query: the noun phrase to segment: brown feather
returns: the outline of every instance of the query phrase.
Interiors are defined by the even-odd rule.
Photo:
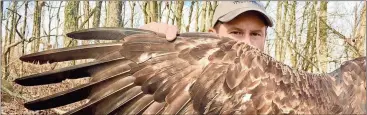
[[[152,114],[159,114],[162,110],[163,112],[164,106],[167,104],[164,102],[160,103],[158,102],[154,102],[143,112],[145,113],[141,113],[145,115]]]
[[[20,60],[27,62],[39,63],[40,64],[57,62],[73,60],[86,59],[95,59],[101,56],[102,55],[106,55],[121,48],[122,44],[120,43],[108,43],[106,44],[101,44],[87,45],[72,47],[64,48],[49,50],[44,51],[22,56],[21,55]]]
[[[229,38],[220,38],[213,34],[197,33],[182,33],[178,35],[177,39],[171,42],[167,42],[163,35],[148,31],[136,29],[105,28],[78,31],[68,34],[71,38],[84,39],[115,40],[125,39],[122,43],[103,45],[93,45],[47,51],[24,56],[24,61],[39,61],[43,63],[48,62],[93,58],[97,60],[89,64],[69,67],[55,71],[43,73],[23,78],[17,79],[16,83],[24,85],[35,85],[59,82],[68,78],[92,77],[91,83],[77,87],[61,93],[49,96],[37,104],[29,104],[28,108],[36,108],[40,109],[49,108],[51,102],[58,106],[78,101],[87,97],[91,100],[85,105],[68,112],[68,114],[140,114],[144,113],[161,114],[165,113],[178,114],[184,113],[189,114],[320,114],[358,114],[366,112],[363,107],[366,102],[366,91],[365,86],[366,64],[365,57],[359,58],[345,62],[340,68],[331,73],[325,74],[316,74],[295,70],[284,64],[277,61],[260,51],[244,43],[238,42]],[[70,96],[79,97],[61,102]],[[78,52],[83,52],[74,56],[65,55]],[[69,73],[77,77],[69,77]]]

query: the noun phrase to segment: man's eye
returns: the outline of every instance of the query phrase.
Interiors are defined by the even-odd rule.
[[[257,33],[251,33],[251,36],[261,36],[261,34]]]
[[[230,32],[230,34],[234,34],[239,35],[243,33],[236,31],[232,32]]]

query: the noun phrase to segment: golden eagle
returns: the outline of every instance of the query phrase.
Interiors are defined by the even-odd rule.
[[[67,112],[66,114],[81,114],[85,115],[94,114],[276,114],[280,113],[311,114],[358,114],[365,113],[366,93],[366,58],[362,57],[344,62],[341,67],[331,73],[315,74],[293,69],[282,63],[278,62],[268,55],[244,43],[237,42],[229,38],[222,38],[210,33],[181,33],[176,40],[169,42],[160,34],[145,30],[122,28],[94,28],[69,33],[67,36],[75,39],[88,40],[119,40],[123,42],[87,45],[44,51],[23,56],[19,59],[27,62],[48,63],[82,59],[95,59],[95,61],[87,63],[27,76],[15,80],[19,85],[30,86],[55,83],[59,83],[66,79],[75,79],[85,77],[92,77],[90,82],[68,90],[25,103],[25,107],[31,110],[39,110],[57,107],[76,102],[85,99],[91,100],[84,105]]]

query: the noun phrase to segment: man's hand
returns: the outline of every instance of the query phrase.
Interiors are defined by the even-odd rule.
[[[161,34],[165,34],[166,35],[166,39],[169,41],[170,41],[174,40],[179,32],[178,33],[178,28],[175,26],[163,23],[159,23],[153,22],[151,23],[149,23],[140,27],[140,29],[144,29],[153,31]]]

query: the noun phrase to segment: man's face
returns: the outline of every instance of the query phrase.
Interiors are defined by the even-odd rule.
[[[209,32],[213,32],[218,34],[219,36],[224,37],[228,37],[248,44],[263,51],[264,49],[265,40],[266,36],[266,29],[267,27],[258,15],[257,13],[253,12],[247,12],[238,16],[234,19],[230,21],[225,23],[219,24],[214,28],[209,29]]]

